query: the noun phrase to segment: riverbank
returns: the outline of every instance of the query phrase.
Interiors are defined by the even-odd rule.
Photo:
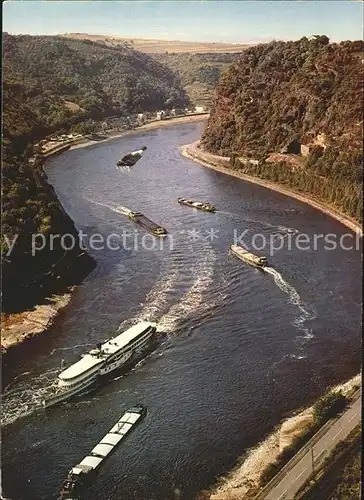
[[[55,321],[60,311],[64,309],[71,302],[73,287],[69,293],[61,295],[54,295],[50,297],[47,304],[36,305],[33,309],[11,314],[2,314],[1,318],[2,332],[2,352],[21,344],[34,337],[46,332]],[[131,130],[126,130],[98,140],[82,139],[77,139],[72,143],[59,145],[48,152],[41,157],[45,160],[49,157],[61,154],[66,151],[74,149],[83,148],[96,144],[98,144],[130,134],[141,131],[167,127],[169,126],[206,120],[210,116],[206,113],[201,114],[185,115],[168,119],[150,122]]]
[[[213,487],[209,493],[205,493],[204,500],[234,500],[253,499],[259,491],[260,477],[269,464],[275,462],[281,451],[292,443],[296,436],[303,432],[313,421],[313,406],[310,407],[300,410],[284,421],[263,441],[256,447],[248,452],[248,456],[230,472],[227,476],[221,477],[217,480],[218,486]],[[361,374],[359,374],[348,381],[331,388],[332,391],[341,391],[345,395],[352,393],[355,388],[361,384]]]
[[[164,128],[169,126],[202,121],[206,120],[210,117],[208,113],[198,113],[200,114],[183,115],[179,117],[169,118],[162,120],[158,120],[146,123],[137,127],[133,129],[126,130],[116,133],[111,134],[104,138],[99,140],[95,140],[85,139],[85,141],[79,141],[75,144],[72,144],[69,149],[71,150],[83,148],[93,145],[102,143],[128,135],[140,132],[141,131],[146,131],[155,129],[160,128]]]
[[[247,457],[240,463],[226,476],[218,478],[217,482],[218,486],[213,487],[209,492],[204,492],[202,498],[210,500],[238,500],[254,498],[260,488],[259,484],[261,475],[268,465],[276,460],[281,451],[292,443],[296,436],[311,424],[313,419],[312,415],[313,407],[309,407],[295,414],[283,422],[276,430],[254,449],[249,451]],[[275,183],[247,175],[230,168],[230,158],[214,155],[200,149],[200,140],[191,144],[182,146],[180,150],[183,156],[211,169],[230,175],[245,181],[257,184],[308,204],[334,218],[357,234],[362,235],[362,227],[356,220],[341,213],[335,208],[308,195],[299,193]],[[345,395],[350,392],[355,385],[360,385],[361,376],[357,375],[344,384],[339,385],[331,390],[342,390]]]
[[[334,218],[350,229],[354,232],[362,236],[362,227],[358,221],[338,211],[336,208],[309,195],[303,194],[270,181],[250,176],[229,168],[229,158],[214,155],[200,149],[200,140],[191,144],[185,145],[180,148],[182,155],[202,165],[212,169],[238,178],[245,181],[257,184],[308,204]]]
[[[27,340],[47,331],[54,322],[59,312],[67,306],[71,300],[75,286],[65,294],[52,296],[48,299],[48,303],[35,306],[32,310],[27,310],[22,312],[9,314],[2,313],[1,324],[1,344],[4,349],[8,349],[23,343]]]

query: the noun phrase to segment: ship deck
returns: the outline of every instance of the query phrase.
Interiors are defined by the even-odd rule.
[[[156,230],[162,227],[161,225],[156,223],[144,215],[139,215],[134,218],[130,220],[132,220],[143,227],[144,227],[149,230],[152,231]]]
[[[109,431],[82,461],[72,468],[66,481],[74,488],[79,482],[82,477],[86,476],[97,469],[108,455],[109,455],[122,440],[125,436],[143,417],[146,411],[145,407],[139,406],[130,409],[126,412],[123,415]],[[69,493],[62,489],[60,493],[61,498],[69,498]]]
[[[101,349],[104,352],[98,357],[95,355],[87,354],[74,364],[72,365],[58,376],[63,380],[70,380],[90,370],[97,365],[103,364],[109,357],[125,347],[136,337],[153,324],[148,322],[142,322],[137,324],[115,337],[102,344]]]
[[[91,451],[80,463],[73,467],[71,471],[73,475],[79,475],[83,473],[88,473],[97,468],[110,453],[120,442],[136,423],[142,418],[143,414],[132,410],[130,410],[125,413],[109,431]]]

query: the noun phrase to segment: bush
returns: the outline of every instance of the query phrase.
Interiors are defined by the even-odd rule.
[[[313,414],[315,423],[318,425],[322,425],[330,419],[334,417],[338,414],[344,410],[347,405],[348,401],[346,397],[340,392],[331,392],[323,397],[314,405],[314,409]]]
[[[277,462],[273,462],[268,465],[261,475],[260,480],[260,484],[262,487],[264,486],[277,474],[281,467],[279,466]]]

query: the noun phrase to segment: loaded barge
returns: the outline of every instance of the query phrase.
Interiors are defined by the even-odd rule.
[[[255,267],[262,268],[268,265],[267,259],[265,256],[261,257],[258,256],[246,250],[240,246],[238,245],[232,244],[234,245],[230,245],[230,252],[232,253],[242,260],[251,265]]]
[[[211,204],[206,202],[207,203],[202,202],[194,201],[182,198],[178,198],[178,203],[184,205],[204,211],[209,212],[213,212],[217,211],[215,206]]]
[[[140,212],[130,212],[128,215],[129,219],[140,225],[142,227],[146,229],[154,235],[157,236],[163,236],[167,234],[167,230],[163,227],[157,224],[149,219]]]
[[[59,494],[58,500],[69,500],[77,498],[80,495],[81,491],[87,484],[106,457],[111,453],[130,430],[146,415],[147,411],[145,406],[139,404],[134,407],[129,409],[110,430],[83,460],[69,471],[67,479],[64,481]]]

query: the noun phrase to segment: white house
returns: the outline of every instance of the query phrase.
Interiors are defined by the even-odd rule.
[[[137,119],[140,124],[145,123],[146,119],[146,115],[143,113],[138,113],[137,118]]]
[[[157,114],[157,120],[161,120],[165,119],[166,114],[165,111],[161,110],[163,111],[158,111]]]

